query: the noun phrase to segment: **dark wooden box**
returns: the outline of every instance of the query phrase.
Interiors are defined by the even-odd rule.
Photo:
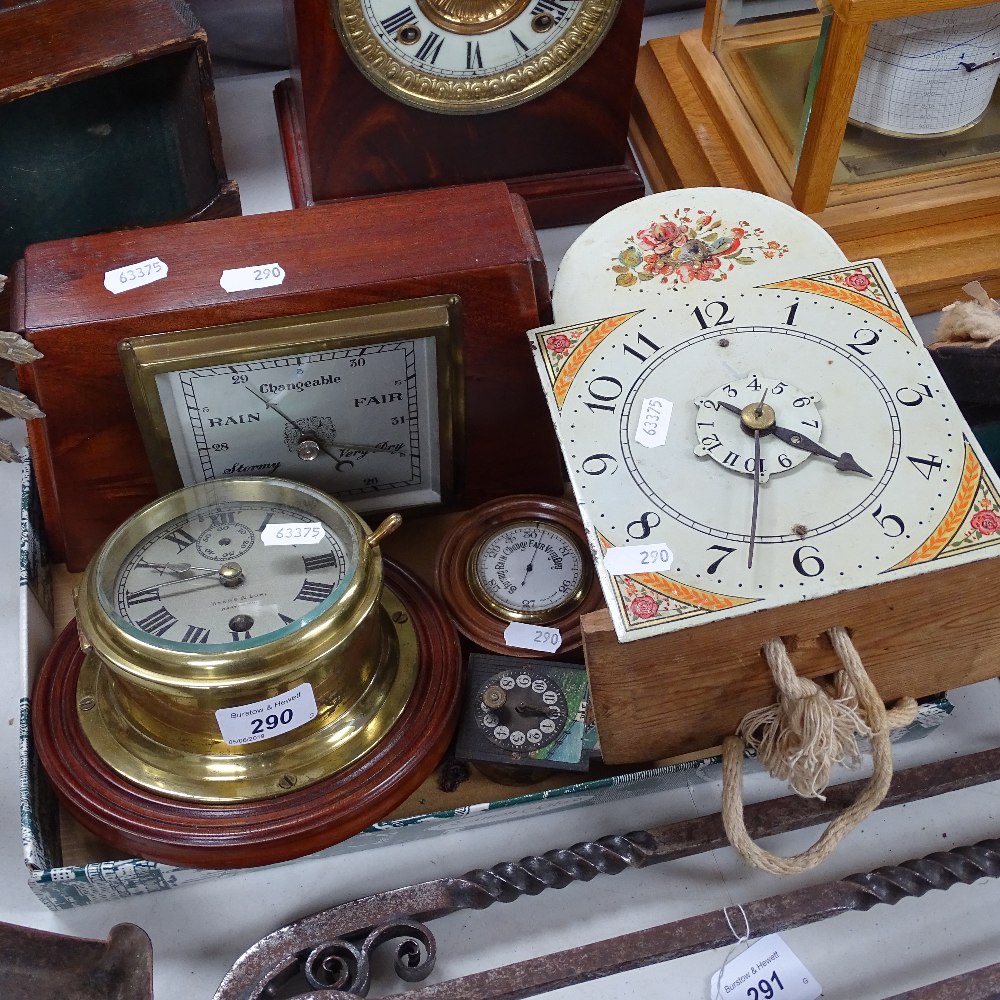
[[[178,0],[103,0],[98,6],[75,0],[44,0],[0,10],[0,272],[7,273],[29,243],[128,227],[240,214],[238,187],[226,177],[205,34],[188,8]]]
[[[294,315],[450,292],[462,297],[465,413],[464,444],[458,458],[464,487],[459,500],[467,506],[495,496],[527,491],[562,493],[563,483],[558,449],[524,331],[550,320],[549,290],[540,250],[523,201],[498,183],[382,197],[287,212],[93,236],[30,246],[14,273],[11,312],[15,325],[46,357],[17,370],[21,387],[48,415],[28,424],[47,532],[55,557],[80,570],[110,531],[156,494],[116,351],[119,340],[130,336]],[[168,264],[169,277],[116,296],[103,287],[105,271],[155,257]],[[218,284],[222,269],[278,262],[287,271],[283,285],[228,294]]]

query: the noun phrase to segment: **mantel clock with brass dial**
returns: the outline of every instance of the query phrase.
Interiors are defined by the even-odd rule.
[[[60,796],[83,824],[118,846],[158,860],[228,867],[263,863],[304,854],[350,835],[403,800],[437,763],[449,739],[457,711],[458,673],[457,640],[437,605],[414,579],[381,558],[378,543],[399,521],[395,514],[373,533],[354,512],[307,485],[277,479],[227,478],[184,488],[145,507],[112,534],[81,577],[76,619],[57,642],[34,689],[34,732],[39,755]]]
[[[295,5],[293,17],[299,64],[293,79],[279,86],[276,98],[295,204],[412,188],[505,179],[527,199],[537,226],[585,221],[643,193],[643,183],[627,149],[627,122],[642,15],[641,4],[610,0],[309,0]]]

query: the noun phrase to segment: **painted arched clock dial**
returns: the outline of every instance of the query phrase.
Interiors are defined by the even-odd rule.
[[[997,490],[959,413],[877,261],[833,272],[705,297],[666,292],[653,308],[557,330],[534,331],[533,341],[570,474],[621,640],[860,587],[888,576],[927,569],[935,559],[978,555],[997,540],[991,530]]]
[[[477,114],[515,106],[549,91],[577,69],[599,45],[613,21],[621,0],[331,0],[331,11],[344,47],[361,72],[375,85],[401,102],[428,110],[452,114]]]

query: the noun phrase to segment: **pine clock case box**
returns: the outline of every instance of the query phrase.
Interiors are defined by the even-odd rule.
[[[848,259],[882,258],[911,314],[932,312],[956,300],[964,283],[979,279],[993,295],[1000,289],[1000,263],[994,238],[1000,224],[1000,161],[996,156],[929,159],[927,169],[884,171],[885,176],[841,183],[839,158],[872,23],[947,8],[979,7],[990,0],[905,0],[891,4],[883,0],[837,0],[831,5],[830,26],[820,35],[820,13],[802,14],[803,6],[778,15],[729,24],[725,0],[708,0],[701,28],[648,41],[640,51],[630,137],[653,191],[717,184],[756,191],[792,205],[811,216],[836,240]],[[800,90],[794,60],[763,71],[754,68],[757,57],[777,60],[804,43],[816,50],[820,36],[824,45],[814,97],[804,78]],[[784,107],[796,101],[792,140],[785,135]],[[905,164],[912,157],[913,139],[902,139],[894,149]],[[799,112],[807,110],[806,127],[798,149]],[[917,140],[930,150],[938,149],[932,140]],[[996,114],[998,96],[995,92],[990,116]]]

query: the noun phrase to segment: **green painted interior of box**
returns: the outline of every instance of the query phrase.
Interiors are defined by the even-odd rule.
[[[0,272],[7,272],[29,243],[182,219],[206,205],[218,191],[219,179],[212,154],[197,51],[187,49],[48,90],[43,90],[0,104]]]

